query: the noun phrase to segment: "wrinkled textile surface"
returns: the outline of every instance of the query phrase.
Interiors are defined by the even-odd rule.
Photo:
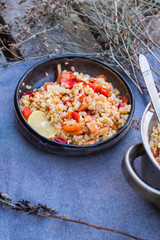
[[[73,219],[80,219],[86,222],[98,225],[105,226],[129,233],[141,238],[159,240],[159,234],[160,212],[157,207],[140,197],[127,183],[123,175],[121,168],[122,159],[127,149],[133,144],[141,142],[140,130],[133,126],[118,144],[107,150],[97,154],[80,157],[74,157],[55,155],[44,152],[31,145],[19,131],[16,122],[14,114],[13,101],[14,92],[17,84],[20,78],[28,68],[32,66],[35,62],[27,62],[14,65],[0,72],[0,88],[1,92],[0,105],[0,191],[8,194],[13,200],[13,202],[24,199],[29,201],[33,204],[43,203],[56,209],[59,213]],[[80,240],[131,239],[127,237],[107,231],[94,229],[83,225],[52,219],[40,217],[21,212],[17,212],[9,208],[4,208],[0,207],[0,240],[49,240],[53,239],[58,240]],[[129,81],[135,97],[135,108],[134,119],[141,118],[144,110],[149,100],[146,94],[141,95],[135,86]],[[156,64],[150,59],[152,64]],[[139,162],[137,166],[139,169]]]

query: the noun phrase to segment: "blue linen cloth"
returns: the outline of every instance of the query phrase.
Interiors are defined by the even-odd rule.
[[[20,78],[28,68],[32,66],[35,62],[24,62],[10,67],[0,72],[0,89],[1,93],[0,102],[0,191],[8,194],[13,200],[13,202],[24,199],[28,200],[33,204],[42,203],[54,208],[59,212],[59,215],[64,215],[73,219],[79,219],[94,224],[109,227],[121,231],[129,233],[141,238],[159,240],[159,232],[160,212],[157,207],[145,200],[130,188],[122,174],[121,165],[123,157],[127,149],[133,144],[141,142],[140,130],[133,126],[118,144],[109,149],[97,154],[79,157],[62,156],[45,152],[38,149],[34,146],[19,132],[14,114],[13,101],[14,92],[17,84]],[[21,212],[17,212],[7,207],[6,208],[0,207],[0,240],[49,240],[53,239],[58,240],[80,240],[129,239],[131,238],[107,231],[101,230],[74,223],[31,215]],[[134,118],[141,118],[144,110],[149,100],[146,94],[141,95],[133,83],[129,81],[135,97],[135,111]]]

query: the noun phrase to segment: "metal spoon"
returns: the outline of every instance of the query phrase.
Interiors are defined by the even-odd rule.
[[[140,54],[139,57],[139,63],[142,75],[148,90],[149,94],[150,97],[155,111],[159,122],[160,124],[160,104],[159,99],[158,92],[156,88],[152,73],[148,61],[144,55],[142,54]]]

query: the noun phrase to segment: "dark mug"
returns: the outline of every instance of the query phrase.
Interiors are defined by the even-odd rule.
[[[131,146],[127,151],[124,157],[122,164],[122,170],[127,181],[133,189],[143,197],[157,205],[160,209],[160,166],[157,162],[152,153],[149,145],[149,141],[150,137],[153,127],[158,125],[158,121],[156,115],[153,110],[151,103],[149,103],[144,112],[141,122],[141,135],[143,143],[136,144]],[[141,162],[141,178],[139,175],[136,170],[134,166],[134,162],[136,158],[140,157],[141,156],[140,160]]]

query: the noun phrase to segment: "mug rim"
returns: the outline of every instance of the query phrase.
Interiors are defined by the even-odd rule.
[[[153,107],[152,109],[152,105],[151,100],[147,105],[142,116],[141,125],[141,135],[145,151],[146,152],[148,156],[151,160],[153,162],[154,166],[160,170],[160,166],[154,157],[149,144],[150,136],[148,136],[148,127],[151,121],[153,116],[155,113]],[[147,132],[146,130],[147,128]]]

